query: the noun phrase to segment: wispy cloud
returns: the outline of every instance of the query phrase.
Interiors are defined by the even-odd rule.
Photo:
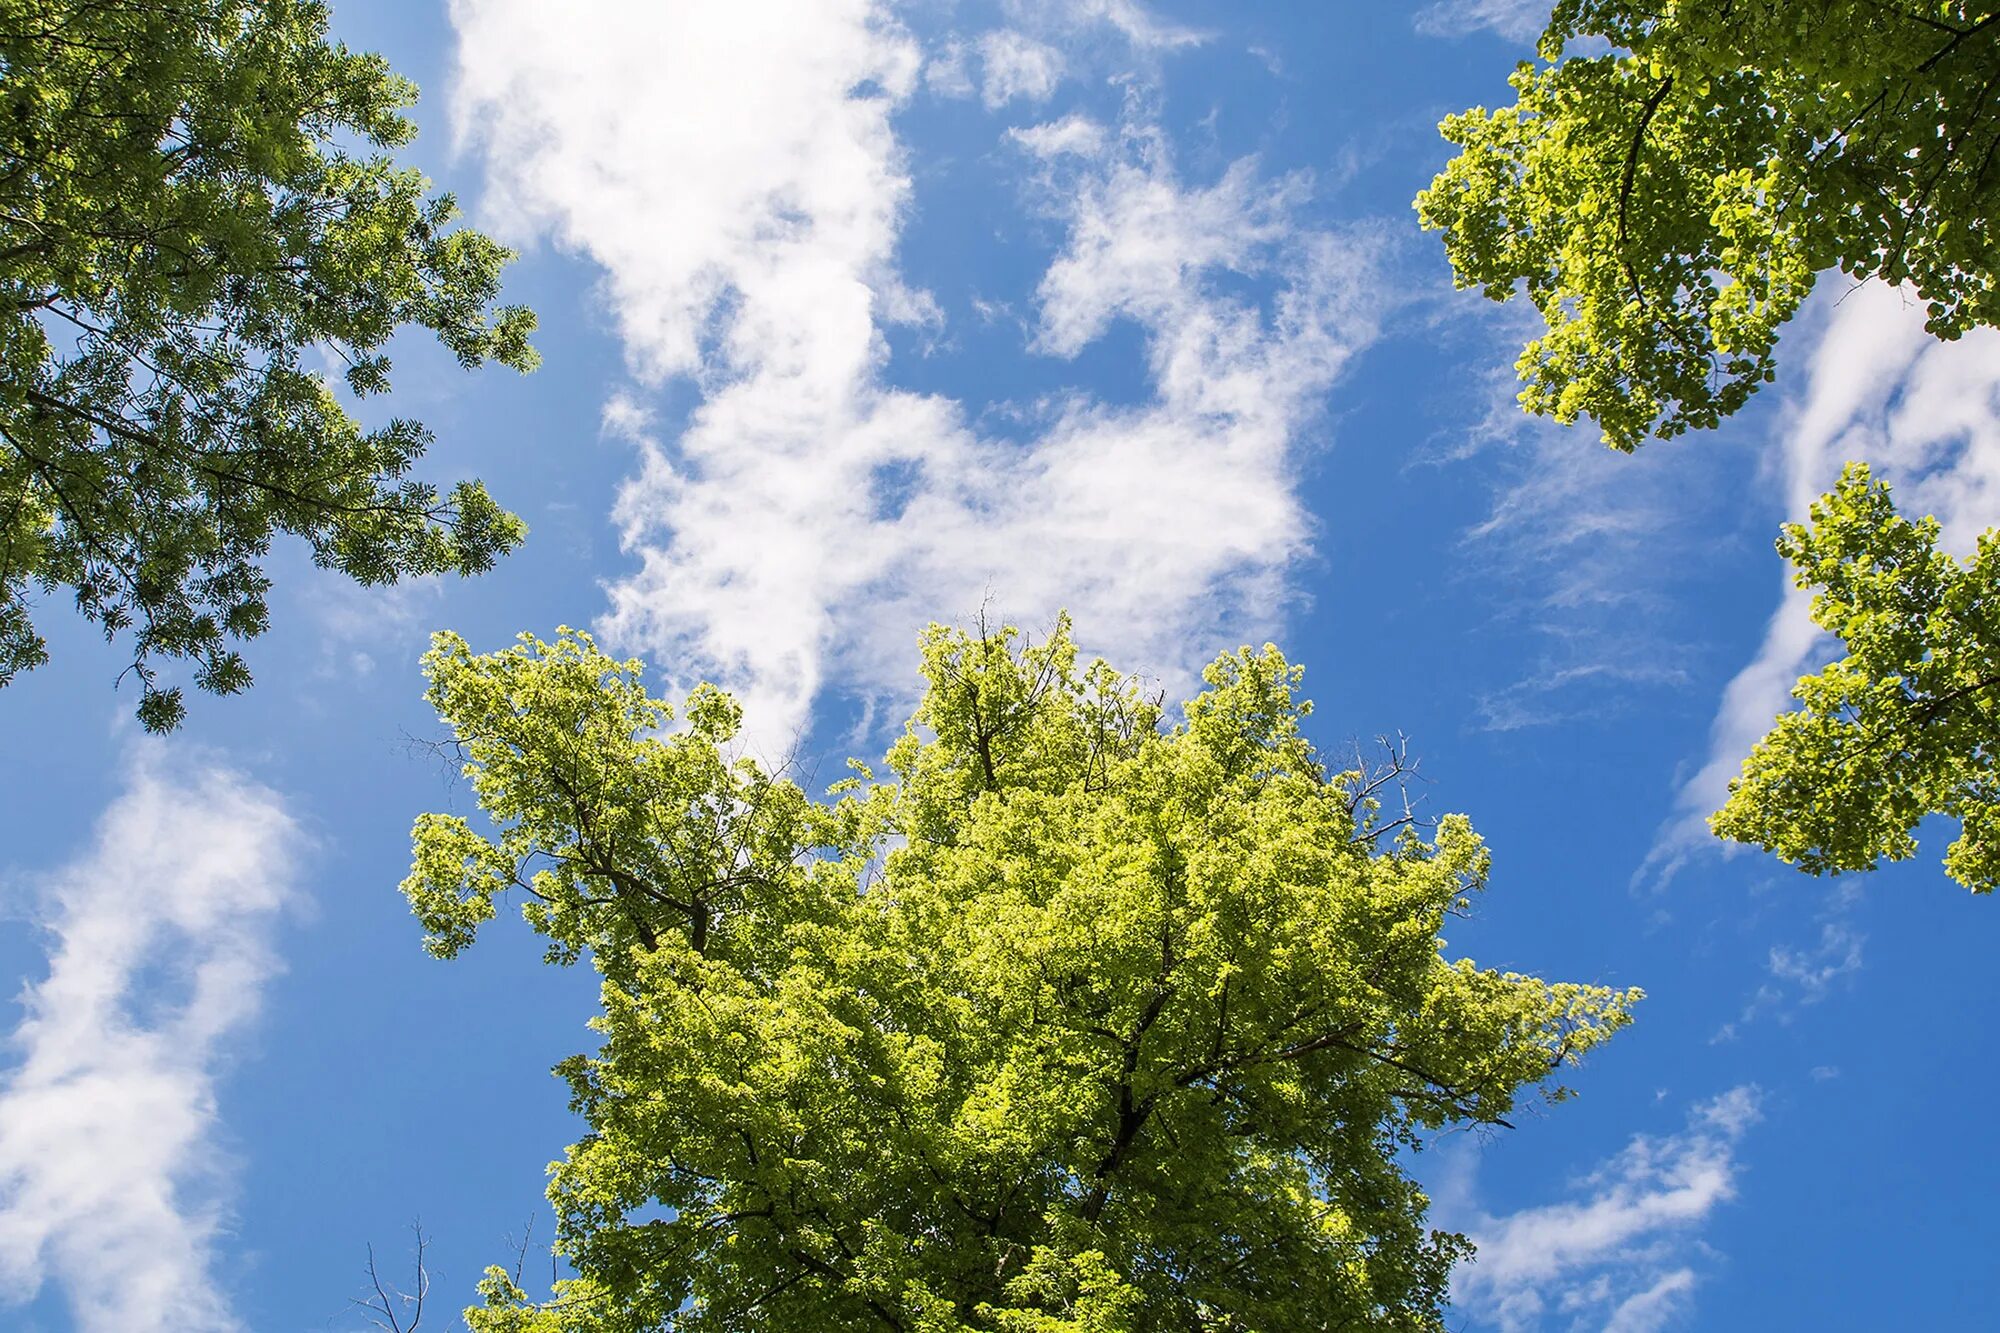
[[[642,395],[614,408],[643,459],[615,511],[639,570],[613,584],[604,631],[680,676],[720,679],[743,695],[758,737],[781,742],[806,724],[815,700],[834,690],[871,702],[906,690],[913,632],[928,619],[970,617],[991,597],[995,613],[1036,624],[1067,604],[1093,646],[1166,676],[1188,670],[1227,636],[1265,630],[1287,600],[1286,573],[1310,538],[1293,483],[1302,436],[1343,363],[1373,332],[1372,240],[1305,224],[1306,178],[1269,179],[1242,161],[1209,184],[1184,180],[1165,141],[1136,109],[1116,127],[1070,117],[1012,139],[1034,199],[1068,237],[1036,293],[1035,352],[1070,358],[1119,320],[1141,331],[1149,398],[1113,404],[1081,391],[1017,406],[1018,435],[975,430],[958,400],[894,387],[884,332],[894,320],[935,318],[936,305],[896,277],[893,256],[912,187],[889,122],[915,80],[910,40],[879,12],[857,2],[786,11],[781,35],[758,4],[698,8],[699,35],[683,7],[593,5],[584,17],[523,2],[462,6],[462,117],[483,124],[497,182],[492,204],[600,262],[634,365],[645,375],[691,374],[706,394],[677,437],[653,428]],[[1193,37],[1143,22],[1135,6],[1102,4],[1097,17],[1136,41],[1168,46]],[[714,124],[727,125],[725,152],[700,141]],[[701,51],[691,86],[680,69],[684,49]]]
[[[220,1333],[240,1326],[217,1279],[215,1247],[223,1226],[215,1080],[228,1040],[254,1018],[275,963],[267,941],[275,916],[291,898],[291,858],[299,837],[278,796],[228,770],[147,747],[137,751],[125,790],[100,818],[93,848],[46,881],[40,915],[50,939],[48,975],[22,993],[23,1018],[8,1042],[18,1060],[0,1079],[0,1280],[16,1298],[31,1298],[47,1280],[61,1285],[83,1333]]]
[[[430,618],[445,593],[444,581],[436,575],[410,579],[388,586],[364,587],[320,569],[307,567],[302,560],[294,574],[308,618],[318,629],[318,656],[312,667],[309,687],[301,693],[302,706],[315,709],[338,705],[338,695],[329,697],[327,682],[349,683],[372,675],[381,656],[415,658],[427,638]]]
[[[1009,7],[1018,21],[1033,25],[1054,26],[1074,31],[1086,25],[1104,24],[1120,35],[1134,50],[1142,54],[1158,54],[1200,45],[1209,40],[1209,32],[1162,18],[1137,0],[1011,0]]]
[[[1664,1274],[1646,1288],[1621,1300],[1611,1312],[1604,1325],[1604,1333],[1653,1333],[1665,1327],[1685,1310],[1697,1280],[1691,1268],[1678,1268]]]
[[[1209,41],[1208,32],[1162,19],[1136,0],[1006,0],[999,6],[1006,24],[971,38],[953,32],[935,40],[923,64],[923,83],[939,96],[965,98],[977,93],[988,110],[998,110],[1017,100],[1033,105],[1048,100],[1065,77],[1106,77],[1124,81],[1141,71],[1155,71],[1169,56]]]
[[[1856,925],[1853,918],[1861,896],[1850,880],[1848,889],[1836,895],[1819,917],[1817,933],[1803,942],[1777,943],[1768,950],[1765,967],[1766,979],[1760,982],[1736,1018],[1722,1025],[1710,1041],[1719,1043],[1735,1039],[1748,1024],[1774,1015],[1780,1023],[1789,1023],[1799,1009],[1819,1003],[1863,968],[1866,936]]]
[[[1922,304],[1901,290],[1873,283],[1817,297],[1808,323],[1818,323],[1803,390],[1785,407],[1772,469],[1790,519],[1804,520],[1812,500],[1831,486],[1847,460],[1864,460],[1895,489],[1898,507],[1908,515],[1933,514],[1941,521],[1945,549],[1965,552],[2000,513],[2000,332],[1981,330],[1952,343],[1939,342],[1924,331]],[[1788,705],[1791,686],[1837,649],[1810,620],[1810,595],[1795,588],[1785,566],[1781,596],[1756,656],[1729,682],[1710,730],[1708,749],[1700,768],[1683,784],[1635,882],[1657,886],[1668,882],[1693,854],[1726,847],[1709,834],[1707,816],[1722,805],[1746,755]]]
[[[1437,1221],[1469,1234],[1477,1256],[1459,1269],[1452,1288],[1455,1307],[1503,1333],[1524,1333],[1546,1327],[1600,1327],[1625,1333],[1652,1333],[1685,1310],[1698,1280],[1699,1227],[1736,1192],[1738,1142],[1760,1118],[1758,1089],[1746,1084],[1694,1108],[1684,1131],[1666,1136],[1635,1136],[1627,1147],[1574,1185],[1569,1199],[1496,1216],[1477,1204],[1474,1149],[1459,1154],[1435,1192]]]
[[[1481,693],[1477,704],[1486,729],[1508,731],[1611,715],[1686,682],[1701,647],[1674,631],[1673,602],[1710,556],[1716,528],[1717,472],[1738,465],[1731,439],[1706,440],[1698,450],[1667,443],[1626,455],[1601,446],[1591,426],[1564,427],[1522,415],[1514,396],[1519,386],[1499,349],[1518,347],[1531,331],[1518,311],[1490,311],[1450,337],[1465,338],[1491,367],[1475,387],[1485,410],[1472,427],[1430,451],[1429,462],[1474,462],[1490,479],[1492,499],[1486,516],[1465,534],[1465,578],[1480,581],[1480,600],[1507,632],[1532,648],[1523,670]],[[1460,294],[1445,308],[1463,324],[1467,311]]]
[[[1063,74],[1063,58],[1058,48],[1011,29],[1002,29],[985,34],[978,43],[982,62],[981,99],[989,109],[997,108],[1017,98],[1032,103],[1045,101],[1053,94]]]
[[[1552,0],[1440,0],[1419,11],[1414,24],[1419,32],[1439,36],[1459,36],[1482,30],[1493,31],[1510,40],[1525,43],[1532,43],[1546,26],[1553,7]]]
[[[1773,977],[1797,988],[1802,1002],[1813,1003],[1825,998],[1834,983],[1861,970],[1865,938],[1847,921],[1829,921],[1824,924],[1816,941],[1803,947],[1775,946],[1769,952],[1768,967]]]

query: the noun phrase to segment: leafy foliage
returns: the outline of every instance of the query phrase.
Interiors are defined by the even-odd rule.
[[[190,658],[198,686],[221,694],[243,689],[250,675],[230,642],[259,634],[268,620],[262,559],[278,531],[304,537],[318,563],[371,585],[429,572],[482,572],[524,532],[475,481],[440,490],[405,478],[431,438],[412,420],[364,431],[312,367],[321,356],[343,364],[347,389],[368,396],[389,388],[388,339],[406,325],[431,330],[463,365],[533,366],[528,310],[492,307],[508,252],[476,231],[450,229],[456,205],[388,155],[411,140],[413,88],[377,58],[328,43],[326,6],[316,0],[0,0],[0,634],[0,685],[47,658],[30,616],[30,591],[66,589],[109,637],[131,630],[142,721],[154,731],[175,727],[185,712],[180,690],[157,684],[156,658]]]
[[[560,1249],[578,1272],[539,1307],[500,1269],[491,1270],[470,1324],[483,1332],[887,1328],[913,1333],[1137,1333],[1141,1330],[1435,1329],[1460,1238],[1424,1226],[1425,1199],[1397,1158],[1445,1124],[1502,1124],[1519,1095],[1624,1024],[1637,994],[1495,972],[1442,957],[1441,926],[1486,879],[1488,853],[1462,816],[1442,818],[1431,837],[1379,809],[1377,779],[1325,770],[1301,732],[1300,672],[1271,647],[1220,657],[1178,725],[1163,731],[1159,705],[1102,662],[1080,667],[1066,622],[1044,643],[931,629],[921,644],[926,694],[878,780],[861,764],[822,801],[728,750],[740,717],[730,698],[702,686],[677,713],[579,632],[482,656],[442,634],[426,661],[432,701],[451,728],[492,833],[444,814],[419,818],[407,894],[436,955],[457,954],[512,889],[556,962],[589,957],[602,975],[601,1050],[559,1066],[589,1131],[552,1170]]]
[[[2000,320],[2000,257],[1989,221],[2000,204],[2000,13],[1984,2],[1783,4],[1780,0],[1560,0],[1539,45],[1540,65],[1523,63],[1511,78],[1516,104],[1449,116],[1440,129],[1462,151],[1416,200],[1423,225],[1442,231],[1457,282],[1504,301],[1524,289],[1548,327],[1519,357],[1523,407],[1567,423],[1588,414],[1618,449],[1716,424],[1772,376],[1776,336],[1826,268],[1912,286],[1928,306],[1930,330],[1945,339]]]
[[[1758,844],[1814,874],[1871,869],[1883,858],[1904,860],[1917,849],[1912,830],[1923,817],[1936,812],[1960,821],[1961,833],[1944,859],[1947,873],[1971,890],[1989,893],[2000,881],[2000,592],[2000,534],[1988,531],[1965,565],[1939,550],[1936,519],[1912,522],[1895,512],[1887,486],[1872,482],[1866,466],[1850,464],[1836,489],[1813,505],[1811,525],[1788,525],[1778,547],[1795,567],[1798,586],[1815,589],[1814,621],[1843,640],[1848,655],[1800,682],[1793,692],[1804,708],[1784,714],[1748,759],[1713,827],[1720,836]]]

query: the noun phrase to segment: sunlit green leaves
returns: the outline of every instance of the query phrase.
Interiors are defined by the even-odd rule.
[[[1826,268],[1912,285],[1928,306],[1930,330],[1945,338],[2000,319],[2000,254],[1987,223],[2000,199],[2000,122],[1991,114],[2000,84],[2000,26],[1990,5],[1970,2],[1927,7],[1851,2],[1813,6],[1685,0],[1661,8],[1617,0],[1566,0],[1556,6],[1536,64],[1523,63],[1510,79],[1517,101],[1494,112],[1479,107],[1445,119],[1441,132],[1462,151],[1416,200],[1423,225],[1442,231],[1457,282],[1501,301],[1525,293],[1547,324],[1518,360],[1524,408],[1569,423],[1587,415],[1618,449],[1715,425],[1772,376],[1777,335]]]
[[[480,656],[446,635],[427,658],[432,700],[450,727],[492,831],[434,814],[418,820],[408,893],[437,953],[460,949],[510,890],[559,960],[588,956],[603,974],[600,1051],[560,1067],[590,1131],[554,1170],[560,1248],[579,1273],[541,1307],[499,1272],[468,1319],[486,1333],[880,1327],[947,1333],[1134,1333],[1141,1328],[1435,1329],[1460,1239],[1424,1226],[1425,1199],[1397,1160],[1427,1127],[1502,1121],[1520,1095],[1624,1024],[1635,993],[1547,982],[1444,960],[1440,928],[1485,881],[1488,854],[1463,817],[1446,817],[1429,837],[1383,813],[1360,773],[1328,774],[1300,730],[1299,673],[1273,647],[1223,656],[1172,731],[1140,688],[1101,662],[1081,667],[1065,622],[1045,641],[932,629],[921,645],[925,695],[886,763],[893,780],[849,779],[824,800],[730,752],[739,716],[726,697],[704,687],[675,711],[579,633]]]
[[[1983,534],[1971,559],[1964,564],[1938,549],[1939,527],[1934,519],[1909,520],[1896,512],[1886,486],[1872,481],[1866,466],[1850,465],[1835,490],[1814,504],[1810,524],[1788,526],[1778,548],[1794,564],[1798,586],[1814,589],[1813,619],[1843,642],[1847,654],[1793,690],[1802,707],[1780,716],[1772,732],[1755,748],[1712,826],[1721,836],[1761,845],[1814,874],[1870,869],[1882,859],[1903,860],[1915,852],[1914,827],[1930,813],[1957,819],[1962,830],[1945,857],[1947,874],[1978,893],[2000,885],[2000,580],[2000,534]]]

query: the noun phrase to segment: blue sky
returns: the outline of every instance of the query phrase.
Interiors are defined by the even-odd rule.
[[[541,372],[462,374],[432,347],[399,345],[393,410],[432,426],[431,478],[479,475],[532,525],[530,542],[487,578],[365,593],[279,552],[272,633],[252,645],[253,693],[194,703],[185,733],[161,744],[136,735],[115,652],[51,608],[52,664],[0,692],[9,743],[0,959],[14,986],[0,1123],[0,1324],[33,1330],[355,1330],[369,1243],[394,1275],[421,1218],[438,1309],[463,1305],[481,1268],[551,1234],[540,1171],[577,1132],[549,1065],[590,1043],[591,977],[547,968],[525,932],[498,931],[450,966],[427,960],[399,894],[413,815],[469,803],[435,755],[415,661],[434,627],[497,648],[518,631],[587,624],[676,687],[714,677],[747,700],[756,744],[834,777],[846,753],[874,754],[910,699],[917,627],[991,612],[1034,627],[1068,606],[1087,646],[1178,691],[1218,650],[1273,639],[1307,667],[1319,742],[1407,733],[1434,809],[1467,811],[1495,849],[1494,882],[1450,945],[1488,965],[1647,989],[1637,1024],[1569,1079],[1578,1096],[1491,1137],[1451,1136],[1415,1160],[1443,1222],[1482,1243],[1456,1285],[1454,1327],[1477,1330],[1985,1326],[1983,1236],[2000,1160],[1958,1129],[1996,1094],[1991,910],[1943,878],[1935,830],[1915,862],[1826,882],[1710,845],[1699,821],[1819,646],[1769,542],[1850,457],[1867,458],[1962,548],[2000,513],[2000,338],[1934,346],[1899,293],[1829,282],[1786,338],[1779,382],[1721,431],[1621,456],[1512,409],[1518,314],[1460,292],[1407,205],[1445,160],[1438,118],[1498,100],[1541,15],[1515,0],[1395,6],[737,0],[730,4],[343,1],[333,26],[423,86],[415,159],[522,253],[508,292],[541,312]]]

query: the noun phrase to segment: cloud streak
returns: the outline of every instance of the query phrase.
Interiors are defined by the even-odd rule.
[[[989,109],[996,109],[1017,98],[1032,103],[1046,101],[1054,92],[1063,75],[1063,56],[1056,48],[1012,29],[1002,29],[985,34],[978,43],[983,65],[982,100]]]
[[[1463,36],[1479,30],[1492,31],[1509,40],[1522,43],[1533,43],[1546,25],[1553,7],[1552,0],[1442,0],[1419,11],[1414,24],[1418,31],[1432,36]]]
[[[1822,1001],[1862,970],[1867,937],[1853,922],[1861,898],[1855,881],[1848,881],[1820,915],[1818,933],[1807,942],[1771,945],[1765,960],[1766,979],[1757,986],[1734,1019],[1724,1023],[1711,1038],[1711,1044],[1734,1040],[1747,1025],[1772,1015],[1781,1023],[1790,1023],[1799,1011]]]
[[[1685,1309],[1697,1280],[1694,1233],[1720,1205],[1734,1197],[1740,1168],[1736,1154],[1740,1140],[1761,1117],[1758,1090],[1746,1084],[1692,1109],[1686,1130],[1667,1136],[1636,1135],[1626,1147],[1577,1184],[1572,1198],[1495,1216],[1476,1204],[1473,1173],[1477,1160],[1464,1155],[1438,1192],[1438,1220],[1471,1236],[1477,1256],[1456,1272],[1453,1305],[1503,1333],[1527,1333],[1555,1320],[1568,1327],[1596,1326],[1625,1333],[1652,1333]]]
[[[63,1288],[82,1333],[224,1333],[239,1327],[215,1278],[215,1248],[223,1227],[215,1083],[226,1043],[256,1016],[264,984],[277,968],[267,941],[275,916],[292,898],[291,873],[298,832],[275,794],[215,765],[174,761],[152,747],[139,751],[125,790],[101,817],[91,849],[47,880],[45,924],[51,938],[48,975],[20,998],[25,1015],[8,1042],[18,1059],[0,1080],[0,1282],[24,1300],[51,1279]]]

